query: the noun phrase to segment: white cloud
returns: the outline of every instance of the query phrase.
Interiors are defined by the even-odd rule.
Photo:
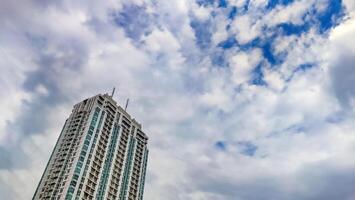
[[[352,40],[353,37],[352,36],[355,32],[355,18],[352,17],[347,20],[342,24],[333,30],[332,31],[330,35],[330,40],[335,46],[333,47],[338,48],[340,48],[352,51],[354,54],[355,50],[354,45],[355,41]]]
[[[216,19],[219,23],[216,24],[216,29],[213,33],[212,38],[213,44],[217,45],[221,42],[227,39],[228,35],[228,32],[225,27],[228,25],[228,20],[226,20],[224,16],[217,16]]]
[[[312,1],[306,0],[308,1],[296,1],[293,3],[289,5],[285,6],[278,6],[270,12],[269,12],[267,16],[265,16],[265,20],[266,20],[268,25],[276,25],[282,23],[289,23],[298,24],[300,25],[304,23],[304,19],[303,18],[307,11],[311,9]]]
[[[231,0],[230,3],[235,6],[237,7],[241,7],[245,5],[247,1],[245,0]]]
[[[210,16],[210,14],[212,10],[213,9],[209,7],[199,6],[195,3],[194,3],[192,7],[192,10],[194,14],[197,18],[198,19],[202,21],[208,20]]]
[[[247,50],[235,46],[223,52],[223,57],[229,65],[216,67],[212,63],[217,44],[235,34],[239,43],[245,44],[258,37],[266,37],[270,32],[263,32],[263,27],[270,27],[283,22],[302,24],[302,16],[314,2],[297,1],[287,6],[277,6],[273,11],[264,11],[267,1],[251,1],[248,11],[236,17],[228,31],[226,27],[231,21],[224,16],[228,9],[216,11],[214,6],[199,7],[190,1],[110,1],[86,4],[68,1],[42,4],[38,2],[16,4],[10,1],[5,1],[0,12],[1,42],[0,46],[4,59],[0,60],[2,75],[0,81],[1,107],[0,128],[1,146],[12,152],[6,160],[12,162],[20,155],[29,159],[29,163],[15,162],[16,167],[4,167],[4,163],[0,161],[0,194],[8,199],[25,199],[31,197],[63,123],[73,104],[89,96],[106,91],[117,85],[117,99],[122,104],[127,96],[132,100],[128,111],[140,121],[150,138],[150,154],[145,194],[145,199],[185,199],[198,200],[218,199],[249,200],[266,198],[273,199],[343,199],[353,197],[353,191],[345,185],[353,185],[355,140],[352,133],[354,116],[350,113],[344,113],[339,94],[333,91],[332,86],[338,79],[333,77],[335,70],[345,72],[338,75],[351,74],[336,62],[346,49],[354,55],[354,21],[352,16],[330,32],[330,39],[312,29],[300,35],[288,36],[276,35],[271,50],[275,56],[284,54],[284,62],[278,66],[263,63],[263,79],[268,86],[253,85],[249,83],[253,69],[261,62],[266,61],[261,49],[253,47]],[[119,13],[125,3],[132,3],[145,7],[145,12],[155,19],[149,24],[150,28],[137,42],[126,36],[124,30],[113,23],[108,13],[114,9]],[[192,16],[202,20],[211,20],[212,48],[201,50],[197,45],[194,31],[190,25]],[[239,145],[244,140],[257,146],[254,157],[243,154]],[[37,128],[34,118],[25,117],[37,108],[39,118],[47,120],[40,128],[24,132],[22,128]],[[352,76],[344,76],[345,97],[352,99]],[[316,67],[305,70],[295,70],[303,63],[313,63]],[[226,150],[215,147],[217,141],[225,142]],[[247,2],[238,0],[231,3],[240,8]],[[354,8],[352,1],[344,1],[349,11]],[[7,133],[12,122],[20,128]],[[335,193],[329,194],[330,189],[338,188]],[[10,136],[11,143],[4,144]],[[25,122],[35,124],[27,127]],[[48,110],[49,101],[53,103]]]
[[[284,89],[285,83],[285,81],[280,74],[276,71],[270,70],[266,70],[264,74],[264,79],[268,84],[269,87],[277,91],[282,91],[280,90]]]
[[[236,34],[236,38],[241,44],[245,44],[256,38],[257,36],[261,35],[261,25],[260,21],[256,21],[255,18],[257,16],[243,15],[235,18],[233,22],[232,28]]]
[[[256,65],[260,63],[263,57],[260,49],[254,49],[248,52],[241,52],[237,53],[231,57],[231,61],[232,78],[233,82],[237,85],[247,82],[250,79],[252,70],[256,67]]]
[[[223,86],[219,85],[215,85],[212,89],[212,91],[205,93],[201,96],[201,102],[206,105],[210,107],[215,107],[221,109],[225,111],[228,111],[230,107],[231,102],[231,98],[228,94],[228,93]]]
[[[355,2],[351,0],[344,0],[344,4],[346,7],[346,9],[351,13],[349,14],[353,14],[353,13],[355,9]]]

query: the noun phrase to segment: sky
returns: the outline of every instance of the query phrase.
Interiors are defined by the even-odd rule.
[[[143,124],[143,129],[149,137],[150,154],[144,195],[147,200],[355,200],[355,190],[355,0],[164,0],[108,0],[104,1],[34,0],[22,1],[0,0],[0,197],[7,200],[30,199],[34,193],[59,133],[74,104],[84,99],[100,93],[109,93],[116,86],[115,98],[122,106],[129,97],[128,112]]]

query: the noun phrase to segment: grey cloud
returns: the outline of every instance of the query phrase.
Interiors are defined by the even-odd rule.
[[[0,177],[0,190],[1,198],[4,199],[9,199],[7,200],[14,199],[18,199],[18,198],[13,188],[7,183],[8,181],[9,180],[5,180]]]
[[[153,19],[152,16],[147,13],[146,10],[145,6],[140,6],[132,4],[127,4],[129,5],[124,4],[122,11],[117,12],[113,11],[111,15],[115,24],[123,28],[127,36],[135,40],[139,40],[142,35],[147,34],[151,31],[151,24]]]
[[[353,167],[345,168],[339,167],[329,162],[320,162],[315,164],[307,165],[302,169],[293,174],[279,176],[263,174],[256,177],[251,177],[247,180],[239,180],[235,176],[242,172],[234,171],[229,171],[230,176],[222,176],[207,170],[202,166],[200,166],[199,170],[191,170],[189,174],[195,185],[192,185],[198,190],[222,195],[224,200],[261,200],[259,199],[270,200],[280,199],[287,200],[321,200],[331,200],[340,199],[349,200],[355,198],[355,168]],[[223,166],[220,170],[224,171]]]
[[[301,195],[302,199],[311,200],[330,200],[339,199],[350,200],[355,198],[355,170],[354,166],[348,167],[339,167],[334,163],[326,163],[322,162],[317,164],[306,167],[301,173],[300,178],[306,187],[307,188],[305,193]]]
[[[0,169],[15,169],[28,167],[27,163],[30,162],[30,161],[24,151],[19,147],[10,146],[10,148],[0,146]]]
[[[72,38],[59,38],[65,42],[56,45],[56,38],[52,38],[45,36],[32,35],[27,32],[26,36],[32,46],[34,54],[33,61],[37,67],[35,70],[26,72],[26,78],[23,83],[23,90],[27,92],[31,95],[31,100],[23,100],[20,108],[21,112],[17,114],[16,118],[8,122],[5,128],[7,135],[14,135],[8,141],[6,147],[0,149],[0,153],[4,159],[1,160],[0,169],[19,168],[24,168],[29,165],[30,160],[26,159],[19,159],[17,157],[26,158],[26,154],[23,150],[15,147],[21,145],[21,141],[34,134],[44,134],[46,129],[50,126],[47,116],[49,116],[54,107],[70,100],[67,94],[72,92],[63,89],[61,84],[65,81],[65,74],[78,74],[82,67],[86,64],[87,58],[87,49],[85,45],[79,41]],[[43,94],[37,90],[41,87],[45,90]]]
[[[243,182],[233,178],[239,171],[229,171],[230,175],[229,177],[219,175],[214,172],[200,170],[198,171],[193,171],[189,173],[195,184],[196,190],[218,194],[223,196],[225,200],[258,200],[263,199],[267,200],[276,199],[285,199],[284,194],[279,191],[278,187],[280,186],[274,178],[270,177],[260,177],[252,179],[252,178],[248,181],[243,181]]]
[[[61,86],[62,81],[65,81],[63,73],[68,72],[68,73],[79,74],[79,69],[85,65],[87,58],[87,53],[84,47],[77,41],[68,40],[62,45],[55,47],[55,52],[48,52],[46,47],[40,49],[36,48],[37,52],[35,60],[35,64],[39,67],[36,70],[27,72],[25,80],[23,84],[23,89],[31,94],[34,98],[30,101],[23,101],[21,114],[14,121],[9,123],[8,130],[10,132],[18,129],[18,134],[24,135],[29,135],[42,132],[47,127],[46,119],[42,116],[48,116],[48,112],[50,111],[51,107],[63,102],[68,101],[68,98]],[[48,94],[38,94],[37,90],[41,85],[47,90]],[[37,45],[37,39],[35,43],[34,45]],[[45,43],[50,43],[50,40]],[[41,44],[41,47],[46,45]]]
[[[336,96],[341,104],[343,105],[345,109],[350,109],[354,106],[355,106],[352,101],[354,101],[355,95],[355,55],[349,50],[341,50],[341,52],[339,56],[335,62],[330,74],[331,74],[333,88],[335,92]]]

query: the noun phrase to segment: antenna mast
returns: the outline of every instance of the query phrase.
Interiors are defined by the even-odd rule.
[[[112,92],[111,97],[113,97],[115,91],[115,87],[114,86]]]
[[[129,98],[127,98],[125,107],[125,111],[126,111],[129,103]]]

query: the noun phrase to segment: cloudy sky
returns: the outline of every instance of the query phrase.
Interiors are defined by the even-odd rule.
[[[150,153],[145,192],[145,200],[355,200],[355,0],[349,0],[170,0],[107,0],[103,1],[39,0],[26,1],[0,0],[0,199],[13,200],[31,199],[61,129],[74,104],[88,97],[101,93],[109,93],[113,86],[117,87],[115,98],[122,104],[130,97],[129,112],[139,121],[150,138]]]

